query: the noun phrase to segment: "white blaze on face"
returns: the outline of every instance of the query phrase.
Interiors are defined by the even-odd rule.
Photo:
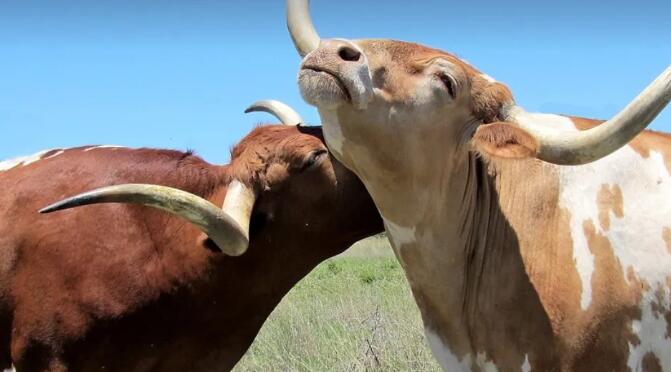
[[[32,155],[16,158],[0,162],[0,171],[6,171],[10,169],[14,168],[18,166],[26,166],[36,162],[43,159],[44,155],[50,152],[56,151],[55,153],[45,158],[45,159],[49,159],[57,156],[62,154],[65,150],[55,149],[53,150],[45,150]]]

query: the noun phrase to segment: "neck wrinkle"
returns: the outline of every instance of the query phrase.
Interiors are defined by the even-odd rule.
[[[475,340],[472,333],[480,313],[479,304],[484,277],[489,270],[496,270],[496,265],[501,262],[501,256],[504,252],[499,243],[506,238],[505,228],[506,220],[500,208],[499,193],[497,186],[497,174],[493,167],[484,159],[475,152],[469,152],[467,178],[464,186],[462,206],[459,213],[460,233],[459,239],[463,250],[463,278],[461,296],[461,320],[465,326],[472,345]]]

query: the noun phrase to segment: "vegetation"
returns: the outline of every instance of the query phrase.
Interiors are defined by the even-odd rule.
[[[239,372],[248,371],[440,371],[425,341],[419,313],[414,302],[402,269],[388,247],[385,239],[373,238],[359,244],[343,255],[324,262],[294,288],[271,315],[253,345],[233,371]]]

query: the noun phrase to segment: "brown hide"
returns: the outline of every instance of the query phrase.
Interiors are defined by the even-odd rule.
[[[341,252],[360,239],[382,231],[381,219],[367,192],[355,176],[326,154],[313,164],[306,162],[312,152],[325,150],[320,129],[271,126],[257,128],[235,148],[230,166],[212,166],[192,154],[166,150],[107,148],[65,150],[62,154],[0,173],[0,368],[9,368],[12,361],[20,371],[229,371],[249,347],[266,318],[291,287],[323,260]],[[90,206],[47,215],[38,215],[37,210],[62,198],[103,186],[127,183],[150,183],[174,187],[199,195],[220,206],[224,199],[227,185],[233,175],[249,182],[260,192],[251,221],[251,241],[249,249],[242,257],[227,257],[206,243],[198,229],[176,217],[145,207],[116,204]]]

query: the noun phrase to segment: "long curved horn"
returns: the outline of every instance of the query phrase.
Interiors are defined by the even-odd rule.
[[[595,161],[610,154],[625,145],[646,128],[671,100],[671,66],[669,66],[637,97],[620,112],[611,119],[604,123],[591,129],[574,133],[551,133],[541,129],[532,122],[518,123],[521,127],[531,133],[539,142],[538,158],[547,162],[562,165],[579,165]],[[518,107],[513,107],[509,114],[513,121],[515,116],[519,115],[522,109]]]
[[[285,125],[294,126],[302,124],[303,120],[297,112],[289,106],[279,101],[273,100],[262,100],[256,102],[246,109],[244,113],[257,112],[266,112],[273,115]]]
[[[223,208],[219,208],[210,202],[196,195],[181,190],[159,185],[135,184],[129,184],[105,187],[71,197],[58,202],[40,210],[40,213],[49,213],[86,205],[105,203],[127,203],[144,205],[160,209],[183,218],[197,226],[226,254],[232,256],[239,256],[247,250],[249,243],[249,227],[251,214],[256,197],[254,192],[238,181],[234,181],[229,184]]]
[[[309,11],[309,0],[287,0],[287,25],[295,46],[301,57],[304,57],[318,47],[320,43],[320,38],[312,23]]]

